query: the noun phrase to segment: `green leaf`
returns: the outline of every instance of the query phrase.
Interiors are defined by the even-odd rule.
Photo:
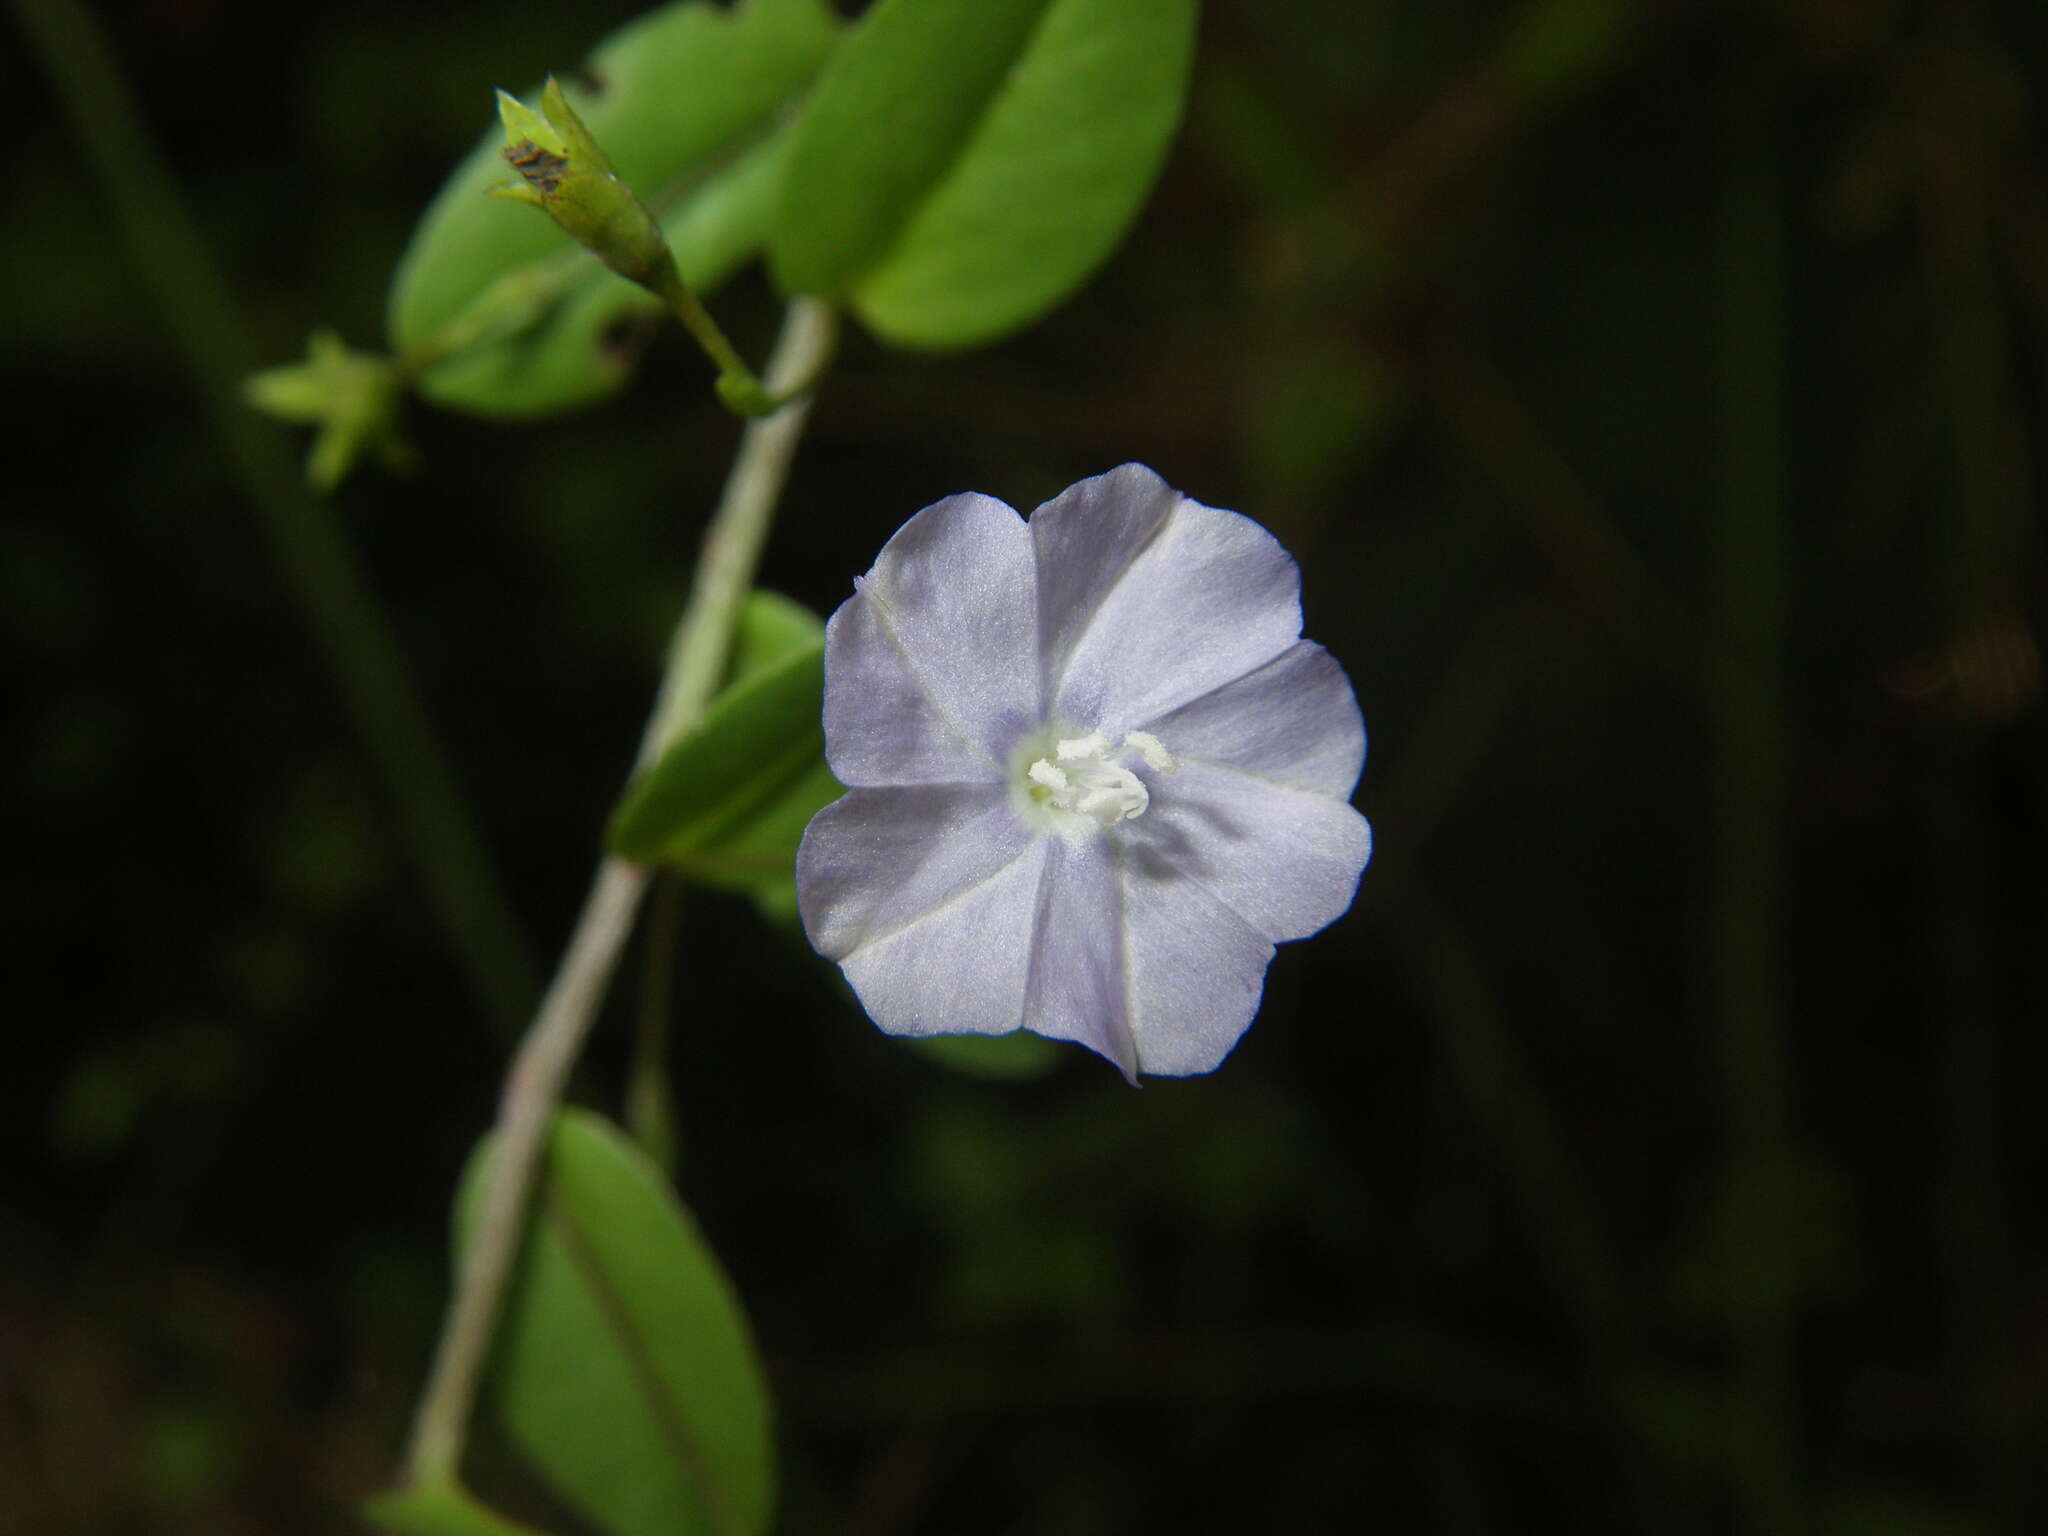
[[[575,1511],[613,1536],[687,1536],[694,1532],[753,1533],[767,1530],[772,1504],[772,1451],[767,1393],[742,1312],[727,1279],[688,1213],[644,1155],[603,1117],[573,1109],[560,1115],[550,1139],[546,1171],[502,1328],[490,1389],[512,1439]],[[490,1155],[488,1139],[470,1161],[458,1202],[458,1234],[466,1246],[480,1211]]]
[[[812,814],[842,792],[822,763],[823,626],[817,617],[786,599],[756,591],[743,611],[729,686],[714,699],[702,718],[629,786],[608,830],[608,848],[626,858],[671,865],[701,883],[758,894],[760,886],[787,881],[804,826]]]
[[[758,588],[749,594],[738,621],[725,683],[726,689],[749,681],[798,654],[822,645],[824,622],[806,606],[780,594]]]
[[[837,41],[840,24],[825,0],[756,0],[732,10],[687,0],[644,15],[599,45],[587,69],[596,89],[568,88],[567,95],[624,180],[659,218],[684,281],[702,290],[720,282],[759,250],[771,219],[790,113]],[[622,385],[631,361],[610,339],[621,325],[659,311],[659,300],[605,268],[533,209],[484,195],[509,177],[495,128],[458,168],[424,216],[395,278],[388,317],[394,349],[417,368],[420,392],[443,405],[491,416],[531,417],[592,402]]]
[[[1058,1064],[1062,1054],[1058,1043],[1035,1034],[1020,1030],[1001,1035],[937,1035],[910,1039],[904,1042],[920,1055],[967,1076],[996,1081],[1032,1080],[1047,1074]]]
[[[365,1500],[364,1517],[375,1529],[401,1536],[540,1536],[533,1528],[498,1514],[477,1500],[460,1485],[451,1481],[434,1485],[410,1487]]]
[[[880,0],[834,56],[810,96],[790,150],[770,253],[777,280],[789,291],[845,298],[876,333],[896,343],[935,347],[974,345],[1028,322],[1067,296],[1114,250],[1156,177],[1181,112],[1193,44],[1196,0]]]

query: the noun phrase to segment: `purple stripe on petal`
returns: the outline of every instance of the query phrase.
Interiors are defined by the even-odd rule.
[[[1077,483],[1033,511],[1029,520],[1036,556],[1040,634],[1046,694],[1049,698],[1074,648],[1111,591],[1166,522],[1182,497],[1148,467],[1133,463]]]
[[[1271,661],[1298,640],[1300,631],[1299,574],[1294,561],[1267,531],[1249,519],[1182,498],[1165,524],[1112,588],[1073,649],[1059,678],[1053,712],[1056,718],[1089,725],[1115,738]]]
[[[843,960],[842,969],[872,1020],[885,1032],[902,1035],[949,1033],[1003,1034],[1020,1028],[1032,947],[1031,936],[1048,842],[1040,839],[980,884],[965,889],[910,924],[865,944]]]
[[[1118,1066],[1129,1080],[1136,1082],[1137,1058],[1128,1012],[1121,888],[1115,862],[1106,843],[1099,839],[1072,843],[1049,838],[1046,871],[1040,890],[1033,961],[1024,1012],[1025,1027],[1044,1036],[1081,1042]]]
[[[1348,800],[1357,782],[1365,757],[1365,727],[1351,687],[1336,660],[1315,643],[1301,640],[1274,660],[1141,727],[1153,733],[1179,759],[1201,758],[1235,767],[1276,782]]]
[[[920,919],[995,875],[1024,854],[1033,836],[1017,823],[1002,786],[915,786],[852,790],[811,818],[799,849],[796,872],[800,911],[810,940],[821,953],[837,961]]]
[[[1250,776],[1230,768],[1184,759],[1174,777],[1158,781],[1146,816],[1119,826],[1114,833],[1133,867],[1156,872],[1163,884],[1176,879],[1201,886],[1268,941],[1281,942],[1307,937],[1342,915],[1350,907],[1372,847],[1368,822],[1345,801]]]
[[[1036,579],[1031,534],[1017,512],[992,497],[966,493],[944,499],[918,513],[888,541],[860,589],[860,597],[874,608],[875,622],[893,637],[919,690],[951,733],[987,755],[999,769],[1020,731],[1040,720]]]
[[[834,614],[826,630],[824,709],[827,762],[840,782],[853,787],[999,781],[1003,770],[979,743],[967,737],[936,706],[895,635],[883,623],[876,603],[859,591]]]
[[[1212,1072],[1242,1037],[1258,1007],[1274,947],[1202,886],[1183,879],[1159,878],[1142,861],[1122,850],[1124,913],[1138,1070],[1148,1075],[1187,1076]]]

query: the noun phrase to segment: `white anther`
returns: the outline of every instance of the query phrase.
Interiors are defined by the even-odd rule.
[[[1058,793],[1070,791],[1070,780],[1065,772],[1045,759],[1040,759],[1031,764],[1026,773],[1035,782]]]
[[[1104,827],[1142,815],[1149,808],[1149,794],[1142,782],[1126,770],[1111,767],[1108,771],[1109,781],[1090,788],[1080,796],[1073,808]]]
[[[1083,737],[1059,741],[1056,745],[1057,756],[1062,762],[1083,758],[1101,758],[1107,753],[1110,743],[1101,732],[1091,732]]]
[[[1132,731],[1125,735],[1122,746],[1140,751],[1147,765],[1157,772],[1170,775],[1177,771],[1177,762],[1155,735],[1143,731]]]
[[[1171,774],[1176,762],[1154,735],[1142,731],[1129,733],[1117,747],[1099,730],[1082,735],[1052,742],[1053,753],[1029,761],[1024,776],[1030,788],[1031,803],[1044,811],[1086,819],[1102,829],[1143,815],[1150,807],[1150,790],[1145,782],[1118,758],[1126,754],[1139,754],[1154,773]]]

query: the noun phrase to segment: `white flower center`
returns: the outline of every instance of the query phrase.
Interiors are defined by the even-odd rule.
[[[1047,829],[1070,835],[1105,828],[1145,814],[1151,799],[1146,784],[1121,759],[1134,753],[1154,772],[1171,775],[1176,769],[1175,760],[1155,736],[1143,731],[1130,732],[1115,746],[1099,730],[1061,739],[1051,729],[1021,743],[1016,760],[1025,765],[1018,787],[1020,807]]]

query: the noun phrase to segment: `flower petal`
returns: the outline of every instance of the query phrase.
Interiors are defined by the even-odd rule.
[[[859,715],[856,697],[885,670],[870,643],[871,627],[892,639],[905,681],[925,702],[925,712],[896,727],[908,734],[941,723],[952,738],[987,757],[1000,775],[1017,735],[1041,719],[1034,561],[1030,530],[1014,510],[992,497],[966,493],[941,500],[914,516],[887,542],[852,601],[867,608],[841,629],[848,658],[859,657],[843,684],[834,676],[833,656],[827,655],[828,735],[835,705],[843,720]],[[952,744],[941,740],[932,749],[895,752],[849,749],[849,771],[863,771],[872,757],[877,772],[952,755]]]
[[[1225,905],[1266,941],[1282,942],[1308,936],[1347,911],[1372,849],[1367,821],[1346,802],[1324,794],[1302,790],[1200,760],[1185,760],[1171,780],[1158,780],[1147,813],[1115,830],[1126,864],[1166,885],[1198,887]]]
[[[1036,557],[1039,626],[1046,696],[1050,698],[1074,648],[1111,591],[1167,520],[1182,497],[1146,465],[1132,463],[1079,482],[1036,509],[1029,519]]]
[[[1156,871],[1121,849],[1124,943],[1138,1071],[1151,1075],[1182,1076],[1207,1073],[1219,1065],[1248,1027],[1258,1007],[1274,947],[1200,884]]]
[[[1340,665],[1319,645],[1302,640],[1269,663],[1140,728],[1152,732],[1177,759],[1203,759],[1233,766],[1274,782],[1347,799],[1357,783],[1365,757],[1365,727],[1353,692]]]
[[[1039,897],[1033,958],[1024,1011],[1024,1027],[1050,1038],[1076,1041],[1103,1055],[1135,1082],[1139,1063],[1129,1017],[1120,874],[1109,845],[1099,838],[1073,842],[1049,838],[1046,868]]]
[[[982,883],[968,886],[907,924],[865,942],[842,961],[842,969],[871,1019],[885,1032],[901,1035],[952,1033],[1004,1034],[1020,1028],[1030,968],[1032,927],[1049,839],[1036,839]]]
[[[1230,682],[1278,656],[1300,637],[1299,568],[1271,534],[1252,520],[1181,497],[1082,625],[1049,693],[1054,719],[1099,729],[1113,738]],[[1115,536],[1106,541],[1100,557],[1113,562],[1125,547]],[[1061,558],[1067,562],[1085,557],[1077,537]]]
[[[936,706],[896,637],[883,621],[881,607],[867,591],[858,591],[834,613],[826,628],[823,720],[828,764],[837,780],[851,787],[988,782],[1001,780],[1004,771],[978,742],[967,737]]]
[[[842,961],[856,951],[922,919],[993,878],[1025,852],[1034,835],[1018,824],[1001,786],[912,786],[852,790],[811,818],[799,848],[796,869],[800,913],[813,946],[830,959]]]

